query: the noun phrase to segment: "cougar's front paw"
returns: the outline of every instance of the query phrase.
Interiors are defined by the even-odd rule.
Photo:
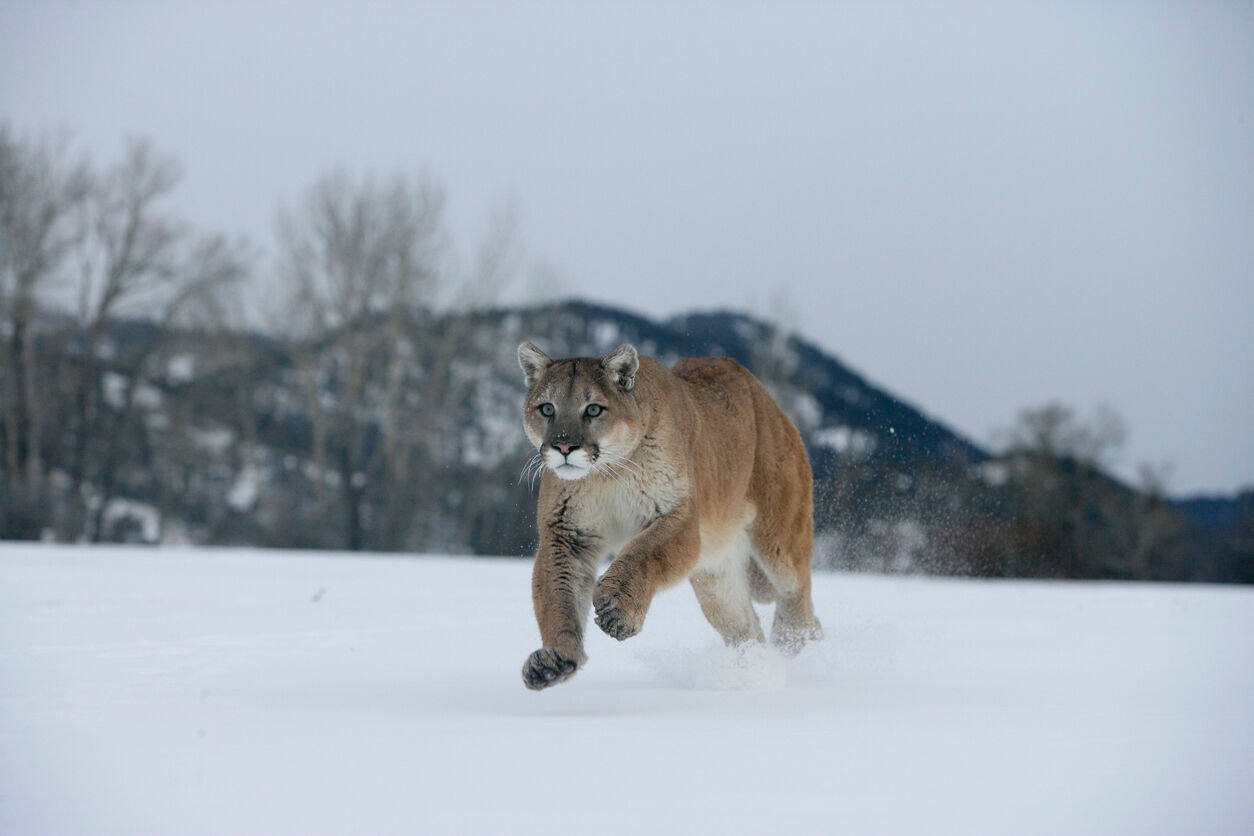
[[[539,690],[561,683],[572,677],[587,658],[583,654],[546,647],[533,652],[526,661],[522,669],[522,678],[528,689]]]
[[[633,599],[624,593],[617,585],[603,580],[598,586],[594,602],[596,624],[608,635],[621,641],[637,634],[643,626],[644,614],[643,609],[635,605]]]

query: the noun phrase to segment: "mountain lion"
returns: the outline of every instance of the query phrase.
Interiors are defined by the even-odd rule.
[[[640,632],[654,593],[688,578],[706,618],[730,646],[765,638],[752,602],[776,602],[771,641],[791,654],[823,635],[811,601],[812,474],[798,430],[751,373],[729,358],[687,358],[670,370],[623,344],[604,358],[552,359],[526,341],[517,350],[528,389],[524,407],[524,431],[538,452],[533,465],[543,468],[537,514],[540,543],[533,570],[533,600],[543,646],[528,657],[521,674],[527,687],[539,690],[569,679],[586,660],[582,637],[589,610],[594,607],[596,624],[607,634],[622,641]],[[598,581],[597,564],[609,554],[617,556]]]

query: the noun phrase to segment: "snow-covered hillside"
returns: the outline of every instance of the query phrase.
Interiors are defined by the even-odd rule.
[[[1234,588],[919,580],[839,575],[816,576],[816,602],[829,638],[788,662],[766,651],[739,656],[722,648],[685,587],[657,599],[641,636],[621,644],[592,631],[589,664],[571,683],[536,694],[523,688],[518,669],[536,643],[526,562],[443,558],[379,558],[209,550],[83,549],[0,544],[0,833],[1082,833],[1254,833],[1254,653],[1254,591]]]

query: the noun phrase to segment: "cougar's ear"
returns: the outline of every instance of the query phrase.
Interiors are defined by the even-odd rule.
[[[553,361],[533,343],[525,341],[519,345],[517,354],[520,367],[524,373],[527,387],[533,386],[543,372]]]
[[[634,387],[635,379],[639,366],[639,361],[636,349],[631,344],[622,344],[601,360],[601,365],[624,391],[629,391]]]

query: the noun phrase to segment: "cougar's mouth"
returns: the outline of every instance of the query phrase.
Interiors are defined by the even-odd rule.
[[[588,452],[582,449],[576,450],[565,456],[556,451],[551,449],[544,454],[546,466],[556,475],[565,480],[575,480],[583,478],[592,470],[595,460]]]
[[[560,478],[571,480],[579,479],[588,473],[588,469],[569,464],[564,463],[553,469]]]

